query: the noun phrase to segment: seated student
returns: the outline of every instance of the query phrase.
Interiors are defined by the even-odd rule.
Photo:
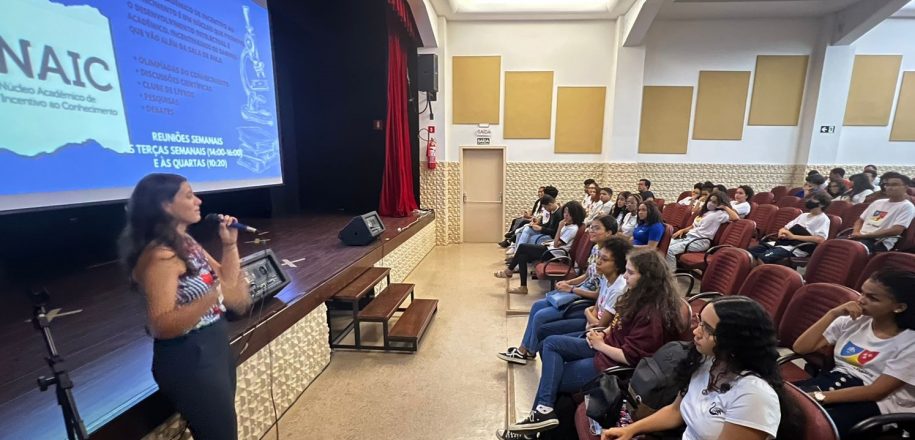
[[[592,199],[591,194],[591,190],[592,186],[596,186],[596,180],[588,178],[584,182],[584,196],[581,202],[582,206],[587,210],[590,205]]]
[[[547,251],[561,249],[568,252],[572,245],[575,237],[584,220],[585,214],[583,207],[576,201],[572,201],[565,204],[562,209],[562,219],[557,226],[554,239],[549,245],[527,243],[519,244],[517,250],[509,260],[507,269],[495,272],[494,276],[501,278],[511,278],[516,267],[521,275],[521,287],[510,289],[508,293],[527,294],[527,283],[528,263],[539,261]]]
[[[818,192],[805,202],[805,207],[809,210],[789,222],[782,228],[778,232],[777,240],[762,243],[748,250],[760,263],[776,263],[792,256],[805,257],[811,253],[813,249],[809,247],[802,249],[795,249],[799,244],[806,243],[822,244],[828,237],[830,226],[830,218],[823,212],[831,203],[828,195],[822,192]]]
[[[748,200],[754,195],[754,191],[749,185],[741,185],[735,190],[734,200],[731,201],[731,206],[737,213],[740,218],[745,218],[751,212],[751,206]]]
[[[844,200],[849,201],[855,204],[864,203],[867,197],[873,193],[874,193],[873,187],[871,185],[870,180],[865,174],[858,174],[851,176],[852,185],[849,190],[841,196],[838,200]]]
[[[826,193],[834,200],[844,200],[841,198],[848,190],[848,186],[841,181],[830,181],[827,187]]]
[[[715,190],[720,191],[724,193],[728,193],[728,189],[725,185],[721,184],[716,184],[715,186]]]
[[[646,247],[649,249],[656,249],[665,232],[665,225],[661,219],[661,214],[656,204],[652,201],[644,201],[638,205],[637,215],[638,219],[637,224],[632,233],[632,245],[637,248]]]
[[[595,210],[600,210],[602,203],[600,197],[600,189],[596,183],[589,185],[588,194],[589,192],[588,204],[583,206],[585,209],[586,217],[590,216]]]
[[[836,167],[830,170],[829,177],[829,182],[838,182],[843,184],[847,187],[851,185],[851,182],[847,179],[844,178],[846,173],[845,169]]]
[[[625,267],[626,255],[633,248],[624,238],[614,236],[617,228],[616,222],[610,217],[605,216],[593,221],[589,229],[589,236],[594,245],[592,250],[593,260],[584,274],[571,280],[558,282],[554,291],[547,293],[546,298],[538,300],[532,304],[521,345],[517,347],[509,347],[506,351],[496,354],[499,358],[508,362],[524,365],[541,350],[541,342],[549,335],[584,331],[589,324],[597,324],[603,320],[605,327],[610,318],[605,318],[606,312],[584,311],[568,314],[566,308],[574,299],[581,298],[594,300],[605,309],[611,309],[624,288],[626,282],[621,278]],[[548,323],[550,327],[548,332],[541,331]]]
[[[651,181],[647,179],[640,179],[638,182],[638,192],[642,200],[652,200],[655,198],[654,194],[650,190],[651,185]]]
[[[610,215],[611,212],[614,206],[612,199],[613,195],[613,191],[610,187],[600,188],[599,197],[599,203],[594,205],[588,215],[586,222],[587,223],[596,218],[603,215]]]
[[[878,175],[877,167],[874,165],[866,165],[863,169],[862,173],[867,175],[870,179],[872,186],[877,187],[880,185],[881,179]]]
[[[809,199],[813,193],[824,191],[822,188],[826,181],[825,177],[816,172],[815,174],[811,174],[806,177],[802,190],[792,195],[796,196],[803,199]]]
[[[730,201],[726,193],[716,191],[711,194],[699,215],[695,219],[692,225],[677,231],[673,234],[671,242],[668,248],[667,261],[671,270],[676,270],[677,255],[686,252],[698,252],[708,250],[720,226],[730,221],[738,220],[739,216],[730,206]],[[708,240],[692,241],[699,238],[707,238]]]
[[[631,194],[626,201],[626,205],[627,213],[624,217],[622,223],[620,223],[620,233],[626,237],[631,238],[634,230],[638,222],[638,207],[642,202],[642,197],[638,194]]]
[[[541,185],[538,189],[538,195],[531,210],[522,212],[519,217],[513,219],[507,231],[504,236],[505,239],[502,242],[498,243],[500,247],[507,248],[515,238],[515,231],[524,225],[530,223],[531,219],[540,211],[540,200],[545,194],[545,187]]]
[[[800,354],[813,353],[829,345],[833,346],[835,368],[820,373],[817,377],[795,383],[810,394],[827,410],[842,437],[846,436],[854,425],[867,418],[882,414],[915,412],[915,319],[915,272],[881,271],[871,276],[862,286],[862,295],[858,300],[835,307],[803,333],[794,343],[794,351]]]
[[[542,216],[539,220],[536,218],[532,219],[531,223],[522,227],[520,232],[517,233],[517,239],[513,245],[508,249],[507,254],[514,254],[518,245],[530,243],[535,244],[551,239],[556,234],[561,217],[559,209],[559,205],[553,197],[547,194],[541,198]]]
[[[626,214],[628,214],[628,210],[626,206],[626,202],[632,193],[626,191],[622,191],[617,197],[615,205],[611,211],[610,215],[614,217],[617,220],[618,224],[623,224],[622,223],[625,218]]]
[[[690,195],[682,199],[677,202],[678,204],[688,206],[692,206],[693,202],[699,198],[701,191],[702,187],[702,183],[700,182],[694,185]]]
[[[702,185],[700,192],[700,197],[696,200],[693,201],[692,208],[692,213],[695,214],[701,212],[710,194],[716,191],[716,187],[713,183],[709,181],[705,181]]]
[[[686,425],[682,439],[697,440],[760,440],[776,438],[788,438],[802,426],[802,415],[784,389],[784,383],[776,363],[778,358],[776,333],[771,318],[759,304],[744,296],[724,296],[711,301],[702,310],[698,317],[699,324],[693,332],[695,345],[678,369],[677,378],[681,385],[681,393],[674,402],[651,415],[625,427],[603,430],[601,440],[630,440],[639,434],[672,430]]]
[[[915,216],[915,208],[907,193],[907,188],[913,183],[909,177],[893,171],[884,174],[881,178],[882,185],[889,198],[873,201],[855,223],[853,231],[849,238],[861,242],[866,245],[871,252],[887,251],[893,248],[899,237],[909,226]]]
[[[593,329],[583,338],[568,336],[550,336],[544,341],[541,355],[542,367],[541,378],[532,411],[528,417],[509,426],[509,430],[496,433],[501,438],[515,438],[519,435],[528,435],[555,428],[559,423],[553,408],[558,392],[577,392],[603,370],[616,365],[634,366],[644,357],[651,355],[667,342],[677,340],[688,325],[683,315],[684,305],[661,256],[656,251],[642,250],[631,253],[628,258],[625,275],[627,290],[616,302],[616,312],[606,330]]]

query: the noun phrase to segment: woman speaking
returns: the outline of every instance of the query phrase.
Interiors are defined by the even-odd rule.
[[[240,313],[245,311],[250,303],[246,282],[242,277],[236,240],[238,231],[227,227],[237,220],[226,215],[219,224],[219,234],[222,244],[222,260],[217,263],[187,232],[188,226],[201,220],[200,201],[184,176],[157,173],[145,176],[134,189],[127,206],[127,224],[121,239],[122,253],[133,287],[139,289],[147,300],[148,330],[155,339],[152,371],[159,388],[188,422],[192,434],[196,440],[237,439],[237,426],[234,402],[236,383],[236,363],[230,351],[227,324],[222,318],[227,308]]]

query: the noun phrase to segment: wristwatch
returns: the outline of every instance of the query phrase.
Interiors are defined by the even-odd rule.
[[[822,404],[824,403],[826,398],[825,394],[821,391],[815,391],[813,394],[814,399],[819,403]]]

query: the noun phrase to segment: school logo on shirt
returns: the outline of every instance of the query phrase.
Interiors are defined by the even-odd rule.
[[[719,416],[725,413],[724,409],[717,406],[717,402],[713,402],[711,407],[710,407],[708,411],[710,415],[717,416]]]
[[[840,355],[843,360],[854,366],[861,367],[877,357],[880,354],[877,352],[866,350],[854,344],[849,340],[842,349]]]
[[[879,222],[883,220],[887,215],[888,211],[875,210],[871,217],[871,220],[875,222]]]

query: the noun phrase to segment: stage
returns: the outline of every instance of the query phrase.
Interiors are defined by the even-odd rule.
[[[151,374],[152,340],[145,332],[146,313],[143,295],[129,290],[122,266],[116,262],[103,262],[74,273],[60,274],[50,271],[43,284],[52,295],[48,310],[57,315],[50,326],[75,386],[73,392],[79,411],[93,439],[128,439],[141,437],[163,422],[173,411],[158,393]],[[266,248],[273,250],[291,281],[277,296],[254,308],[248,316],[230,323],[233,349],[242,363],[318,307],[356,276],[396,250],[435,220],[431,212],[426,215],[383,219],[387,231],[369,246],[347,247],[338,240],[337,233],[353,216],[342,214],[311,214],[272,219],[245,219],[260,231],[259,235],[241,234],[239,240],[242,257]],[[0,418],[3,422],[0,439],[65,439],[61,414],[53,389],[39,393],[34,379],[51,373],[44,359],[46,352],[39,333],[30,325],[31,306],[26,295],[11,286],[0,286],[0,295],[7,299],[0,322],[0,345],[4,354],[0,367]]]

